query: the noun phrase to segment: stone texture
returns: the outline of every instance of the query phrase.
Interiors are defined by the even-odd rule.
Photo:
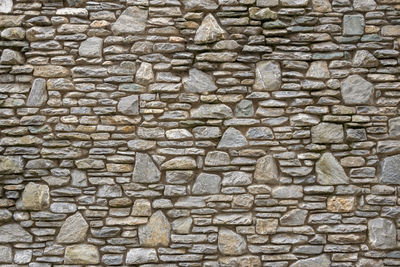
[[[260,183],[271,184],[277,184],[279,181],[279,174],[275,159],[272,156],[269,155],[262,157],[257,160],[256,167],[254,174],[254,178],[256,182]]]
[[[161,174],[158,168],[148,154],[141,153],[137,153],[136,155],[135,166],[133,172],[132,180],[135,182],[144,183],[154,183],[159,181],[161,176]]]
[[[82,57],[90,57],[88,58],[97,57],[102,57],[103,41],[101,38],[97,37],[90,37],[81,43],[79,49],[79,55]]]
[[[311,128],[312,141],[315,143],[339,143],[343,142],[344,135],[343,126],[339,124],[329,123],[323,122]]]
[[[218,237],[218,248],[220,252],[224,255],[241,255],[245,253],[246,249],[246,240],[240,235],[226,228],[222,228],[219,230]]]
[[[117,108],[120,113],[127,115],[138,115],[139,113],[139,96],[137,95],[131,95],[122,98],[119,100]]]
[[[67,246],[65,250],[64,261],[65,264],[97,264],[101,261],[100,260],[99,252],[96,246],[87,244],[78,244],[80,245],[75,245]]]
[[[153,263],[157,263],[158,261],[157,253],[155,249],[135,248],[133,248],[128,251],[127,256],[126,263],[129,264],[136,264]]]
[[[221,182],[221,177],[217,175],[213,174],[201,173],[196,179],[196,180],[193,186],[192,193],[196,195],[216,194],[220,192]]]
[[[312,62],[306,74],[306,77],[320,79],[326,79],[330,78],[330,74],[327,63],[326,61],[316,61]]]
[[[194,42],[197,44],[203,44],[212,43],[226,38],[228,34],[227,33],[219,24],[218,22],[212,14],[207,14],[204,18],[201,24],[197,30],[194,38]]]
[[[48,208],[50,204],[50,199],[49,188],[47,185],[32,183],[34,182],[29,182],[25,187],[21,197],[21,207],[22,209],[39,211]]]
[[[372,55],[368,50],[357,50],[353,59],[353,66],[357,67],[361,67],[366,68],[375,67],[379,66],[379,60]]]
[[[285,226],[299,226],[304,224],[306,217],[308,213],[306,210],[298,209],[293,209],[284,214],[280,219],[280,223]]]
[[[22,157],[18,156],[0,156],[0,174],[13,174],[22,173],[24,165]]]
[[[355,208],[356,200],[355,202],[355,197],[341,196],[331,196],[333,197],[329,197],[327,203],[327,207],[328,211],[333,212],[350,212],[354,210]]]
[[[400,155],[398,154],[396,155],[390,156],[383,159],[381,163],[381,175],[380,179],[382,183],[387,184],[400,184]]]
[[[345,103],[350,105],[355,104],[367,104],[371,103],[374,91],[374,86],[359,75],[351,75],[346,79],[342,82],[341,89],[342,96]]]
[[[353,2],[353,6],[355,10],[360,11],[372,11],[376,9],[376,2],[373,0],[354,0]]]
[[[329,152],[325,152],[316,163],[316,167],[317,179],[318,183],[324,185],[328,185],[349,184],[349,178],[346,174],[343,168],[333,155]]]
[[[46,103],[48,96],[46,88],[46,80],[41,78],[39,78],[34,80],[27,100],[26,105],[32,107],[39,107]]]
[[[129,7],[124,11],[123,11],[116,21],[111,25],[111,29],[114,33],[118,35],[123,34],[134,34],[143,33],[146,28],[146,24],[148,16],[148,12],[146,10],[135,7]],[[129,26],[126,25],[133,25]]]
[[[348,36],[361,35],[364,33],[365,21],[363,15],[359,14],[354,14],[356,15],[345,15],[343,18],[343,35]]]
[[[13,0],[2,0],[4,1],[0,2],[0,13],[11,13],[13,8]]]
[[[193,68],[189,70],[189,76],[184,78],[183,80],[183,84],[184,88],[187,92],[194,93],[201,93],[212,92],[218,89],[213,78],[209,75],[202,71]]]
[[[396,248],[397,244],[396,238],[397,234],[396,231],[396,227],[392,221],[384,218],[377,218],[368,221],[368,239],[369,243],[373,249],[391,249]]]
[[[86,237],[86,234],[88,230],[89,226],[80,212],[78,212],[73,215],[67,218],[61,227],[59,232],[57,236],[57,242],[60,243],[70,244],[73,243],[79,243],[84,241]]]
[[[162,211],[156,211],[150,218],[147,224],[139,227],[138,234],[140,243],[142,246],[149,247],[168,246],[170,241],[170,237],[171,227],[169,222]]]
[[[332,7],[330,1],[328,0],[313,0],[312,2],[313,10],[317,11],[318,12],[330,12],[332,11]]]
[[[24,58],[22,54],[20,52],[9,49],[4,49],[1,55],[0,60],[0,64],[7,65],[14,65],[23,64],[24,62]]]
[[[247,141],[246,137],[244,137],[240,131],[232,127],[229,127],[224,133],[217,147],[218,149],[229,148],[238,148],[243,147],[247,145]]]
[[[13,260],[11,247],[7,246],[0,245],[0,263],[12,263],[12,259]]]
[[[321,256],[313,257],[307,259],[299,260],[289,266],[291,267],[327,267],[331,266],[331,262],[329,258],[329,257],[322,255]]]
[[[255,71],[256,75],[255,82],[253,86],[255,91],[275,91],[280,89],[281,83],[281,71],[279,63],[275,61],[261,61],[256,64],[256,69]]]
[[[191,111],[191,114],[192,118],[196,118],[200,119],[204,118],[215,119],[223,119],[230,118],[234,115],[230,107],[224,104],[205,104],[203,105],[202,105],[198,108]]]
[[[25,243],[34,241],[32,235],[20,226],[19,224],[15,223],[12,223],[8,224],[4,224],[0,226],[0,242],[3,243],[10,243],[21,242]]]

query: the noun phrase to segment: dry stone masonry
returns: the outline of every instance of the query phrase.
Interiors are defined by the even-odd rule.
[[[66,266],[219,267],[366,267],[400,266],[400,0],[13,0],[0,0],[0,265],[37,267]]]

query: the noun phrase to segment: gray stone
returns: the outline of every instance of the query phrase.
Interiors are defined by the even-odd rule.
[[[147,249],[145,248],[131,248],[133,249],[129,249],[129,250],[126,257],[126,263],[129,264],[135,264],[154,263],[158,263],[158,259],[156,250],[151,248]]]
[[[151,140],[147,140],[135,139],[137,140],[132,140],[128,141],[128,144],[127,144],[130,149],[137,151],[144,151],[153,149],[156,145],[156,141]]]
[[[250,7],[249,10],[249,16],[251,19],[258,20],[276,20],[278,17],[277,13],[273,11],[272,11],[268,8],[262,8],[254,7]]]
[[[312,0],[312,2],[313,10],[319,12],[331,12],[332,10],[331,4],[329,0]]]
[[[135,166],[133,172],[132,180],[135,182],[144,183],[155,183],[159,181],[161,176],[161,174],[158,168],[148,154],[141,153],[137,153],[136,156],[136,161]]]
[[[256,64],[256,69],[255,71],[256,75],[255,82],[252,88],[256,91],[275,91],[280,89],[281,83],[281,71],[279,63],[275,61],[261,61]]]
[[[192,0],[190,1],[183,1],[184,6],[186,11],[202,11],[206,10],[209,11],[216,10],[218,7],[218,5],[215,0]]]
[[[139,96],[137,95],[129,95],[131,96],[127,96],[120,99],[117,107],[118,111],[126,115],[138,115],[139,113]]]
[[[78,169],[101,169],[105,167],[104,161],[91,158],[83,158],[85,159],[80,159],[75,161],[75,165],[76,165]]]
[[[13,27],[5,29],[1,32],[1,37],[10,40],[23,40],[25,37],[25,31],[23,28],[19,27]],[[12,0],[8,0],[10,1]]]
[[[217,90],[217,85],[216,87],[215,82],[212,76],[204,72],[194,68],[193,68],[189,70],[189,76],[183,78],[183,84],[184,88],[187,92],[194,93],[203,93],[212,92],[216,90]]]
[[[216,194],[220,192],[221,184],[221,177],[217,175],[213,174],[202,173],[197,177],[192,189],[192,194],[197,195]]]
[[[46,103],[46,102],[48,98],[46,87],[46,80],[42,78],[38,78],[34,80],[27,100],[26,105],[30,107],[39,107]]]
[[[374,249],[392,249],[397,247],[397,233],[395,224],[391,220],[383,218],[376,218],[368,221],[368,237],[370,246]]]
[[[244,137],[240,131],[232,127],[229,127],[224,133],[217,147],[218,149],[223,148],[228,148],[226,149],[233,148],[238,148],[246,146],[248,143],[246,137]]]
[[[250,127],[246,134],[247,138],[252,139],[273,139],[274,136],[272,131],[271,128],[267,127]]]
[[[137,70],[135,79],[136,83],[143,85],[146,85],[150,83],[154,82],[154,75],[152,67],[152,64],[146,62],[142,62],[138,70]]]
[[[229,172],[223,173],[223,176],[222,185],[227,186],[239,186],[248,185],[252,183],[252,175],[249,173],[241,171],[231,171],[233,172]]]
[[[204,18],[200,26],[197,30],[194,38],[194,42],[197,44],[204,44],[211,43],[225,39],[227,37],[227,33],[219,24],[213,15],[210,13]]]
[[[230,158],[228,153],[220,151],[211,151],[207,153],[205,160],[205,165],[208,166],[222,166],[229,165],[230,163]]]
[[[121,197],[122,195],[122,190],[120,186],[121,185],[101,185],[98,190],[97,192],[97,196],[100,197],[105,197],[110,198]]]
[[[13,215],[9,210],[5,209],[0,209],[0,222],[4,222],[10,220],[13,216]]]
[[[118,18],[116,22],[111,25],[111,29],[113,33],[118,35],[123,34],[133,34],[144,33],[146,26],[148,15],[148,11],[137,7],[128,7]]]
[[[65,16],[70,16],[87,17],[88,15],[88,10],[84,8],[60,8],[56,10],[56,15]]]
[[[193,133],[195,138],[200,139],[212,139],[221,137],[222,135],[221,129],[219,127],[205,126],[199,126],[194,128],[193,129]]]
[[[344,103],[349,105],[362,104],[371,104],[374,91],[374,86],[369,82],[359,75],[355,74],[348,77],[342,83],[341,87],[341,91]]]
[[[256,167],[254,174],[254,178],[258,183],[273,184],[277,184],[279,181],[279,174],[278,167],[277,167],[275,159],[270,155],[265,155],[267,156],[262,157],[257,160]]]
[[[142,246],[149,247],[168,246],[170,241],[170,237],[171,227],[167,219],[162,211],[156,211],[150,218],[147,224],[139,226],[138,234],[140,243]]]
[[[329,123],[323,122],[313,127],[312,126],[311,131],[312,139],[313,143],[339,143],[343,142],[344,136],[343,125],[339,124]]]
[[[379,60],[374,57],[368,50],[357,50],[355,55],[353,59],[353,66],[357,67],[370,68],[379,66]]]
[[[288,186],[281,186],[275,187],[272,191],[272,196],[279,199],[302,198],[303,196],[303,190],[302,186],[296,185],[290,185]]]
[[[57,242],[60,243],[67,244],[84,242],[86,238],[86,234],[89,227],[89,226],[85,220],[80,212],[78,212],[73,215],[69,216],[65,221],[61,227],[59,232],[57,236]]]
[[[232,214],[227,213],[224,213],[220,214],[216,214],[213,220],[213,224],[224,225],[249,225],[253,222],[251,213],[230,213]]]
[[[321,79],[329,79],[330,77],[330,73],[328,67],[328,65],[326,61],[316,61],[312,62],[306,74],[306,77],[310,78]]]
[[[33,182],[29,182],[25,187],[20,200],[19,199],[18,205],[21,209],[28,210],[33,210],[37,211],[45,209],[49,207],[50,203],[50,199],[49,188],[47,185],[37,184]]]
[[[391,184],[400,185],[400,154],[390,156],[383,159],[381,163],[381,175],[380,179],[382,183],[387,184]]]
[[[343,18],[343,34],[344,36],[363,35],[364,32],[365,22],[363,15],[359,14],[354,14],[356,15],[345,15]]]
[[[320,256],[314,257],[306,259],[299,260],[289,266],[291,267],[329,267],[331,266],[331,262],[328,256],[326,255],[322,255]]]
[[[245,253],[247,246],[247,244],[245,238],[229,229],[225,228],[221,228],[218,233],[218,248],[220,252],[224,255],[241,255]]]
[[[103,41],[101,38],[97,37],[91,37],[82,42],[79,48],[79,55],[82,57],[87,57],[92,58],[101,57],[102,55],[103,45]]]
[[[243,99],[236,105],[234,113],[235,112],[235,117],[251,117],[254,115],[254,111],[253,102],[250,100]]]
[[[22,64],[24,63],[24,59],[23,55],[19,52],[9,49],[4,49],[1,56],[0,60],[0,64],[7,65],[15,65]]]
[[[74,170],[71,170],[71,185],[73,186],[80,187],[84,187],[88,185],[86,172],[81,170],[76,169],[72,169]]]
[[[188,234],[190,233],[193,222],[193,219],[190,217],[185,217],[183,218],[179,218],[173,221],[172,224],[172,228],[174,231],[175,232],[179,234]]]
[[[285,7],[300,7],[307,6],[309,1],[310,0],[281,0],[281,4]]]
[[[316,165],[317,180],[319,184],[326,185],[330,185],[349,184],[349,178],[346,174],[343,168],[333,155],[329,152],[325,152],[317,162]]]
[[[353,6],[356,11],[372,11],[376,9],[377,5],[375,1],[373,0],[353,0]]]
[[[308,213],[307,210],[297,209],[293,209],[284,214],[280,219],[280,223],[284,226],[299,226],[304,224],[306,218]]]
[[[290,117],[290,122],[291,126],[310,126],[317,125],[319,122],[320,124],[320,118],[317,116],[308,114],[300,113]]]
[[[197,164],[195,160],[191,157],[186,156],[182,156],[180,157],[176,157],[163,163],[161,166],[161,169],[164,170],[188,170],[195,169],[197,166]]]
[[[11,247],[7,246],[0,245],[0,263],[12,263],[13,258],[12,257],[12,252]]]
[[[87,244],[78,244],[80,245],[75,245],[67,246],[65,250],[64,261],[65,264],[98,264],[100,261],[100,257],[98,249],[96,246]]]
[[[32,242],[33,238],[31,234],[25,230],[18,224],[14,223],[9,223],[11,224],[5,224],[0,226],[0,243],[6,243],[25,242]]]
[[[380,260],[361,258],[356,264],[355,266],[358,267],[384,267],[384,264],[382,260]]]
[[[23,171],[24,165],[22,157],[18,156],[0,156],[0,174],[15,174],[22,173]]]
[[[389,127],[389,135],[395,137],[399,137],[400,135],[400,117],[394,117],[396,118],[389,119],[388,123]]]
[[[13,8],[13,0],[2,0],[0,3],[0,13],[11,13]]]
[[[232,117],[233,115],[231,108],[224,104],[204,104],[199,107],[199,108],[191,110],[191,114],[192,118],[197,118],[202,119],[200,118],[217,119],[227,119]]]
[[[32,256],[32,250],[24,249],[20,249],[22,250],[16,250],[15,253],[14,258],[14,262],[17,264],[26,264],[30,262],[31,262]]]

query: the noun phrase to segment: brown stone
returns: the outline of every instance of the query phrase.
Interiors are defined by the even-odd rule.
[[[355,197],[349,196],[331,196],[333,197],[329,197],[327,203],[327,207],[328,211],[333,212],[350,212],[354,210],[356,202]]]

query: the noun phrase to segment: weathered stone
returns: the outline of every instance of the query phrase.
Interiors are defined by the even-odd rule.
[[[339,124],[329,123],[323,122],[313,127],[312,126],[311,131],[312,139],[313,143],[339,143],[343,142],[344,136],[343,126]]]
[[[157,253],[155,249],[137,248],[133,248],[128,251],[126,258],[126,263],[129,264],[136,264],[153,263],[157,263],[158,261]]]
[[[254,115],[254,111],[253,102],[249,100],[243,99],[245,100],[242,100],[236,105],[235,110],[235,116],[238,117],[251,117]]]
[[[23,55],[19,52],[9,49],[4,49],[1,56],[0,60],[0,64],[7,65],[15,65],[22,64],[24,63],[24,59]]]
[[[192,193],[196,195],[216,194],[220,192],[221,184],[221,177],[217,175],[213,174],[202,173],[197,177],[192,189]]]
[[[12,259],[13,260],[11,247],[7,246],[0,245],[0,263],[12,263]]]
[[[306,259],[299,260],[289,266],[291,267],[329,267],[331,266],[331,262],[328,256],[326,255],[322,255],[320,256],[314,257]]]
[[[255,69],[256,75],[255,82],[253,86],[255,91],[275,91],[280,89],[281,83],[281,71],[279,63],[275,61],[261,61],[256,64],[256,71]]]
[[[382,27],[381,31],[383,36],[400,36],[400,25],[386,25]]]
[[[317,125],[319,122],[320,124],[320,118],[317,116],[301,113],[299,114],[297,114],[290,117],[290,124],[293,126],[310,126]]]
[[[228,153],[220,151],[211,151],[207,153],[205,160],[205,165],[208,166],[220,166],[229,165],[230,163],[230,158]]]
[[[184,1],[183,3],[187,11],[202,11],[206,10],[209,11],[216,10],[218,7],[218,5],[215,0],[192,0],[190,1]]]
[[[214,216],[213,222],[214,224],[223,225],[250,225],[252,222],[252,214],[250,213],[237,213],[228,214],[224,213],[222,214],[218,214]]]
[[[85,220],[80,212],[78,212],[73,215],[69,216],[65,221],[61,227],[59,232],[57,236],[57,242],[67,244],[84,242],[86,238],[86,234],[89,227],[89,226]]]
[[[12,218],[12,214],[9,210],[5,209],[0,209],[0,222],[4,222],[10,220]]]
[[[302,198],[303,196],[303,190],[302,186],[294,185],[290,185],[288,186],[281,186],[275,187],[272,191],[272,195],[274,198],[283,199],[298,198]]]
[[[378,60],[367,50],[357,50],[355,55],[353,59],[353,66],[358,67],[368,68],[375,67],[379,66],[379,60]]]
[[[277,230],[278,226],[278,219],[257,219],[256,222],[256,233],[264,235],[265,234],[275,234]]]
[[[313,10],[319,12],[331,12],[332,10],[331,4],[329,0],[312,0]]]
[[[383,159],[381,163],[381,175],[380,179],[382,183],[387,184],[391,184],[400,185],[400,154],[390,156]]]
[[[191,232],[191,228],[193,223],[193,219],[190,217],[186,217],[182,218],[179,218],[173,221],[172,224],[172,228],[174,231],[175,232],[179,234],[188,234]]]
[[[293,209],[284,214],[280,219],[280,223],[285,226],[299,226],[304,224],[306,218],[308,213],[307,210],[297,209]]]
[[[154,74],[152,68],[152,64],[146,62],[142,62],[138,70],[137,70],[135,79],[136,83],[143,85],[146,85],[150,83],[154,82]]]
[[[399,137],[400,135],[400,117],[394,117],[396,118],[389,119],[388,123],[389,125],[389,135],[395,137]]]
[[[149,200],[145,199],[136,199],[133,206],[132,205],[132,210],[131,215],[134,216],[151,216],[151,204]]]
[[[136,156],[136,161],[133,173],[132,179],[134,182],[145,183],[155,183],[159,181],[161,176],[161,174],[158,168],[153,161],[149,155],[142,153],[137,153]]]
[[[0,2],[0,13],[11,13],[13,8],[13,0],[4,0]]]
[[[194,42],[197,44],[203,44],[212,43],[221,40],[225,39],[227,37],[227,33],[219,24],[213,15],[210,13],[204,18],[200,26],[197,30],[194,38]]]
[[[64,261],[65,264],[99,264],[100,260],[100,257],[98,249],[96,246],[87,244],[78,244],[80,245],[75,245],[67,246],[65,250]]]
[[[356,264],[355,266],[358,267],[384,267],[384,264],[382,260],[380,260],[361,258]]]
[[[61,77],[65,77],[69,75],[69,70],[66,68],[62,66],[54,65],[45,65],[41,66],[35,66],[33,75],[35,76],[47,78]]]
[[[276,164],[275,160],[271,155],[267,155],[263,157],[262,157],[257,160],[256,167],[254,174],[254,179],[259,183],[273,184],[277,184],[279,181],[279,176],[278,168]]]
[[[313,62],[312,62],[306,74],[306,77],[310,78],[321,79],[328,79],[330,78],[330,74],[327,63],[326,61],[315,61]]]
[[[0,242],[3,243],[28,242],[32,242],[33,238],[31,234],[21,227],[19,224],[15,223],[11,223],[9,224],[5,224],[0,226]]]
[[[191,110],[191,114],[192,118],[196,118],[223,119],[227,119],[232,117],[233,115],[231,108],[224,104],[204,104],[199,107],[199,108]]]
[[[100,197],[105,197],[110,198],[121,197],[122,195],[122,190],[120,186],[118,185],[101,185],[98,190],[97,192],[97,196]]]
[[[60,8],[56,10],[56,15],[66,16],[70,16],[87,17],[88,15],[88,10],[87,10],[84,8]]]
[[[27,100],[26,105],[32,107],[39,107],[46,103],[47,99],[48,99],[46,87],[46,80],[41,78],[38,78],[34,80]]]
[[[249,10],[249,16],[251,19],[258,20],[276,20],[278,17],[277,13],[273,11],[272,11],[268,8],[262,8],[254,7],[250,7]]]
[[[363,35],[364,33],[365,21],[363,15],[359,14],[354,14],[356,15],[345,15],[343,18],[343,34],[344,36]]]
[[[126,115],[138,115],[139,113],[139,96],[137,95],[131,95],[121,98],[120,100],[117,107],[118,111]]]
[[[5,29],[1,32],[1,37],[10,40],[23,40],[25,36],[25,31],[23,28],[19,27],[13,27]],[[9,0],[11,1],[13,0]]]
[[[104,161],[90,158],[83,158],[85,159],[80,159],[75,161],[75,165],[76,165],[78,169],[101,169],[105,167]]]
[[[247,245],[246,240],[240,235],[226,228],[222,228],[219,230],[218,237],[218,248],[220,252],[224,255],[241,255],[245,253]]]
[[[354,0],[353,2],[353,6],[356,11],[371,11],[375,10],[377,5],[376,4],[375,0]]]
[[[101,38],[97,37],[91,37],[82,42],[79,48],[79,55],[82,57],[90,57],[88,58],[95,57],[101,57],[102,55],[103,45],[103,41]]]
[[[24,165],[22,157],[18,156],[0,156],[0,174],[15,174],[22,173],[23,171]]]
[[[49,207],[50,203],[50,199],[49,188],[47,185],[37,184],[33,182],[29,182],[25,187],[21,197],[20,204],[22,209],[29,210],[36,210],[36,211],[45,209]]]
[[[149,247],[168,246],[170,241],[170,235],[171,227],[167,219],[162,211],[156,211],[150,218],[147,224],[139,226],[138,234],[140,243],[142,246]]]
[[[369,220],[368,225],[368,239],[370,246],[374,249],[392,249],[397,247],[397,239],[396,226],[391,220],[383,218],[378,218]]]
[[[246,133],[247,138],[252,139],[273,139],[273,131],[268,127],[251,127]]]
[[[329,152],[325,152],[317,162],[316,165],[317,180],[319,184],[325,185],[329,185],[348,184],[349,182],[349,178],[346,174],[343,168],[333,155]]]
[[[113,33],[118,35],[123,34],[134,34],[143,33],[146,28],[146,24],[148,15],[148,11],[137,7],[128,7],[118,18],[116,22],[111,25],[111,29]]]
[[[24,15],[15,16],[11,15],[4,15],[0,16],[0,28],[12,27],[21,26],[22,23],[25,17]]]
[[[238,130],[232,127],[229,127],[224,133],[217,147],[218,149],[223,148],[238,148],[246,146],[248,142],[247,141],[246,137]]]
[[[350,212],[354,210],[355,206],[355,197],[343,196],[333,196],[328,198],[327,205],[327,210],[331,212]]]
[[[176,157],[166,162],[161,165],[161,169],[166,170],[188,170],[195,169],[197,166],[196,161],[191,157],[185,156],[181,156],[183,157]]]
[[[184,78],[183,79],[183,84],[184,88],[187,92],[196,93],[201,93],[212,92],[216,90],[217,90],[217,85],[216,87],[215,82],[212,76],[207,74],[204,72],[194,68],[193,68],[189,70],[189,76]]]

